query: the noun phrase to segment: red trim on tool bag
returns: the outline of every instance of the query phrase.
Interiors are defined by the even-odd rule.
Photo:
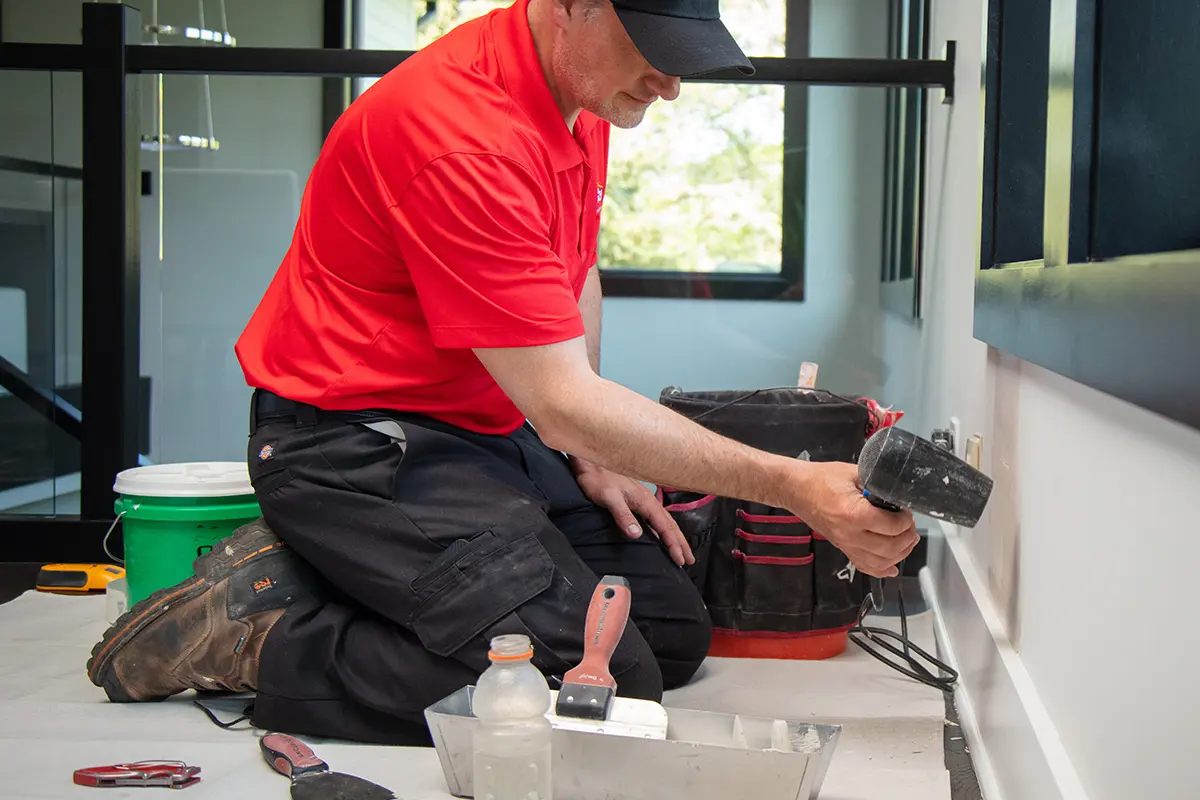
[[[792,524],[803,523],[803,520],[795,516],[782,516],[751,514],[747,513],[740,508],[736,510],[736,516],[740,519],[754,523],[777,524]]]
[[[746,631],[713,627],[713,633],[719,635],[738,638],[789,639],[805,638],[846,632],[855,627],[857,623],[851,623],[843,626],[802,631],[789,632],[773,631]]]
[[[799,566],[811,564],[815,558],[813,554],[803,557],[750,556],[736,549],[731,552],[734,558],[747,564],[760,565],[795,566]]]
[[[666,507],[666,511],[690,511],[704,506],[716,499],[716,495],[711,494],[687,503],[674,504]]]
[[[812,531],[812,537],[817,540],[824,541],[828,541],[827,537],[815,531]]]
[[[735,531],[736,536],[747,541],[752,542],[771,544],[807,544],[811,542],[811,536],[807,535],[802,536],[768,535],[751,533],[747,532],[740,528],[736,528]]]

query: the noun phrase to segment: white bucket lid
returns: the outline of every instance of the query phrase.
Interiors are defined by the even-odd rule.
[[[242,496],[254,494],[246,462],[193,462],[155,465],[133,468],[120,472],[115,480],[114,489],[120,495],[146,497],[209,497]]]

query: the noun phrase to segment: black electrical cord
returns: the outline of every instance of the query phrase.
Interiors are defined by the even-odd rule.
[[[792,386],[780,386],[782,387],[762,388],[753,390],[726,402],[708,409],[698,414],[688,417],[692,421],[696,421],[706,416],[743,402],[756,396],[762,393],[787,390],[796,391],[798,387]]]
[[[849,638],[865,651],[888,666],[914,680],[942,691],[952,693],[959,676],[955,670],[910,641],[902,585],[897,582],[897,592],[901,624],[900,633],[884,628],[867,626],[863,624],[873,604],[873,593],[868,593],[861,603],[857,624],[848,631]],[[879,651],[867,645],[867,641],[891,653],[906,663],[908,668],[887,657]],[[945,675],[936,675],[920,663],[912,653],[917,654]],[[887,637],[903,643],[903,651],[886,641]],[[880,596],[878,603],[881,608],[884,600]],[[882,586],[881,582],[874,582],[876,587]]]

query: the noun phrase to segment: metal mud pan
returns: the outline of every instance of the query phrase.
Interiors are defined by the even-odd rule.
[[[553,783],[555,800],[665,800],[678,797],[690,800],[729,800],[737,797],[758,800],[812,800],[818,797],[842,727],[666,707],[669,723],[666,740],[644,739],[555,728],[553,736]],[[470,709],[474,686],[467,686],[426,709],[425,715],[450,793],[456,797],[473,798],[473,733],[478,724]]]

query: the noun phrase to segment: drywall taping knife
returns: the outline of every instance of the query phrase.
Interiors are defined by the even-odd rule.
[[[585,623],[584,655],[579,665],[566,673],[554,704],[555,713],[551,718],[552,725],[557,728],[641,738],[666,739],[669,717],[661,704],[650,701],[616,696],[617,683],[610,671],[610,660],[626,628],[631,604],[631,591],[627,580],[618,576],[604,576],[593,592]]]

